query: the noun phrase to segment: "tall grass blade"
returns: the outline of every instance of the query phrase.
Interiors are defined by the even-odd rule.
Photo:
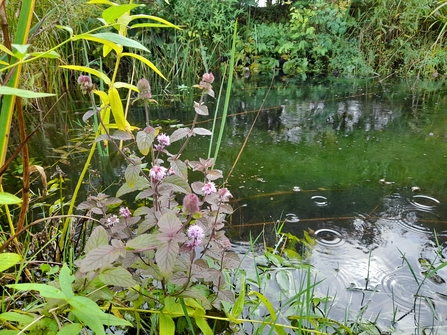
[[[236,19],[234,26],[234,30],[232,46],[231,53],[229,68],[229,72],[227,86],[226,94],[220,129],[219,134],[216,145],[214,157],[214,162],[216,163],[222,139],[225,126],[231,92],[235,60],[236,39],[237,37],[237,27],[238,23]]]

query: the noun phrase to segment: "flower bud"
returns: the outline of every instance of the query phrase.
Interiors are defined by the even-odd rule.
[[[138,99],[151,99],[152,97],[151,92],[151,88],[149,83],[147,79],[143,78],[139,80],[137,84],[137,87],[139,91],[138,95]]]
[[[193,214],[199,211],[200,209],[199,207],[200,203],[199,199],[197,195],[193,193],[190,193],[185,196],[183,200],[183,212],[187,213],[188,214]]]
[[[213,72],[208,72],[210,73],[204,73],[202,77],[202,81],[210,83],[213,83],[214,79],[215,79],[213,74],[211,73]]]

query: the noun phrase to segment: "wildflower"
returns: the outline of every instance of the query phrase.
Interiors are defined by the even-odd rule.
[[[130,218],[131,214],[130,209],[129,211],[128,207],[121,207],[119,211],[120,215],[124,218],[126,219]]]
[[[138,99],[151,99],[152,97],[151,92],[151,88],[149,83],[147,79],[143,78],[139,80],[137,84],[137,87],[139,91],[138,95]]]
[[[82,93],[85,94],[91,91],[93,87],[93,85],[91,79],[88,75],[80,75],[77,80],[80,87]]]
[[[215,79],[213,74],[211,73],[213,72],[208,72],[210,73],[204,73],[202,77],[202,81],[205,82],[209,83],[213,83],[214,79]]]
[[[120,222],[118,217],[115,215],[113,215],[106,220],[106,225],[108,228],[112,227],[116,225]]]
[[[157,138],[159,144],[165,147],[170,145],[170,137],[167,135],[163,133],[162,133],[158,135]]]
[[[155,165],[150,170],[149,174],[153,181],[160,181],[163,179],[167,172],[167,170],[166,168],[161,166]]]
[[[204,195],[210,195],[217,192],[217,190],[214,183],[212,182],[206,182],[202,188],[202,191]]]
[[[230,200],[228,199],[233,197],[229,190],[226,188],[221,188],[220,190],[219,188],[218,194],[222,202],[227,202]]]
[[[194,248],[200,246],[205,235],[204,236],[203,228],[197,225],[193,225],[189,227],[187,231],[187,235],[190,239],[186,244],[187,247]]]
[[[190,193],[185,196],[183,200],[183,210],[184,212],[189,214],[193,214],[199,211],[199,199],[197,195],[193,193]]]

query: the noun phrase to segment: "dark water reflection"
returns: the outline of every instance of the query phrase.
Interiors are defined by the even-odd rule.
[[[330,316],[338,320],[354,320],[361,311],[365,320],[376,321],[381,330],[395,329],[398,334],[415,334],[447,331],[447,267],[440,269],[428,280],[423,274],[447,259],[447,196],[446,192],[447,156],[447,92],[442,84],[420,84],[418,90],[411,90],[406,83],[380,83],[376,81],[335,78],[316,78],[305,82],[276,79],[270,88],[270,78],[252,80],[235,80],[227,123],[217,165],[226,175],[232,167],[257,115],[257,119],[246,146],[227,184],[234,196],[233,206],[238,209],[229,219],[229,232],[238,251],[243,254],[247,252],[249,239],[263,231],[265,240],[272,246],[275,240],[273,232],[275,222],[285,222],[283,230],[302,237],[304,231],[312,231],[316,242],[310,257],[314,279],[324,281],[316,287],[316,295],[333,297]],[[122,175],[126,167],[112,158],[96,160],[97,170],[109,172],[95,175],[93,168],[85,187],[87,193],[108,188],[110,193],[117,175]],[[186,124],[192,120],[194,112],[190,105],[169,109],[152,110],[152,119],[175,118]],[[64,170],[71,170],[72,180],[76,181],[83,163],[83,153],[79,152],[71,167],[62,166]],[[206,157],[209,143],[192,139],[193,153]],[[144,125],[144,114],[142,108],[135,108],[130,117],[131,124]],[[201,127],[211,128],[212,121],[201,118]],[[215,110],[214,101],[208,101],[210,111]],[[42,150],[42,142],[34,143],[36,150]]]

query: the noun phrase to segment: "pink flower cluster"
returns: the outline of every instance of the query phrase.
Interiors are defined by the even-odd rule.
[[[152,181],[156,181],[158,182],[162,180],[167,173],[168,170],[164,167],[157,165],[155,165],[150,169],[149,174],[152,180]]]
[[[187,233],[187,235],[189,239],[190,240],[186,243],[187,247],[194,248],[199,247],[202,242],[205,235],[202,227],[201,227],[197,225],[192,225],[188,228]]]
[[[161,151],[166,147],[170,145],[170,137],[167,135],[163,133],[162,133],[157,136],[158,143],[159,144],[155,147],[157,151]]]
[[[216,193],[217,191],[216,187],[214,182],[206,182],[202,188],[202,193],[205,195],[210,195]]]
[[[109,217],[106,221],[106,227],[110,228],[117,225],[117,223],[118,225],[120,221],[119,218],[115,215],[113,215]]]
[[[123,218],[127,219],[131,217],[131,213],[129,209],[127,208],[129,207],[121,207],[119,211],[119,213]]]

